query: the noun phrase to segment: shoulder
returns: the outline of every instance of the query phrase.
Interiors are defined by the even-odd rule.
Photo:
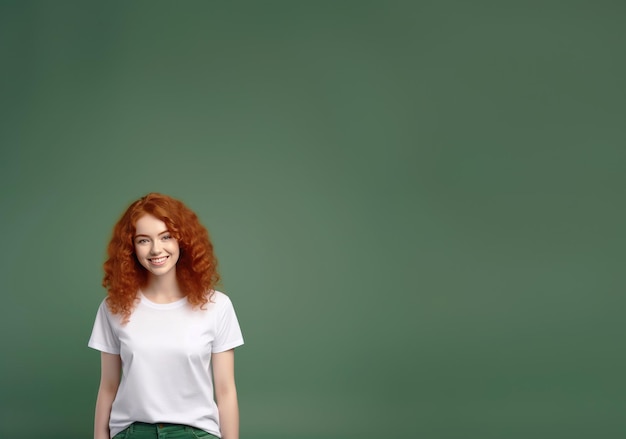
[[[234,313],[234,306],[232,301],[230,297],[226,294],[220,291],[215,290],[209,301],[209,307],[219,311],[221,313]]]
[[[111,310],[108,303],[107,297],[105,297],[100,303],[97,311],[97,315],[110,321],[121,322],[122,318],[120,314],[114,314]]]
[[[210,295],[210,303],[213,303],[219,307],[226,305],[232,305],[231,298],[230,300],[229,296],[224,293],[220,291],[214,290],[212,295]]]
[[[111,314],[111,312],[108,304],[107,297],[105,297],[100,303],[98,308],[98,312],[101,313]]]

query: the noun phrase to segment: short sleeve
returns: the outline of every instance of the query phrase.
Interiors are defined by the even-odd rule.
[[[213,342],[212,353],[218,353],[223,352],[234,348],[243,345],[244,341],[238,320],[232,303],[228,296],[222,294],[220,298],[223,302],[221,307],[217,324],[216,336]]]
[[[106,304],[106,300],[103,300],[97,312],[93,328],[88,344],[89,347],[100,351],[112,354],[120,354],[120,343],[113,326],[112,316]]]

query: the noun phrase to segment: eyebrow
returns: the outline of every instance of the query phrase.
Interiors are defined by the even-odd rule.
[[[142,234],[138,234],[134,236],[136,237],[134,238],[141,237],[151,237],[148,235]],[[170,232],[167,230],[162,232],[161,232],[156,235],[159,236],[165,234]]]

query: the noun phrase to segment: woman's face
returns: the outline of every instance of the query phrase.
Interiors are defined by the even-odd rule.
[[[154,276],[175,275],[176,268],[176,264],[179,258],[180,252],[178,243],[167,229],[166,223],[147,213],[136,222],[134,242],[135,253],[140,264]]]

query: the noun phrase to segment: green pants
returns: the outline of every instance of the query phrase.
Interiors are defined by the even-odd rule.
[[[189,426],[176,424],[151,424],[136,422],[113,437],[113,439],[219,439],[219,438],[203,430]]]

